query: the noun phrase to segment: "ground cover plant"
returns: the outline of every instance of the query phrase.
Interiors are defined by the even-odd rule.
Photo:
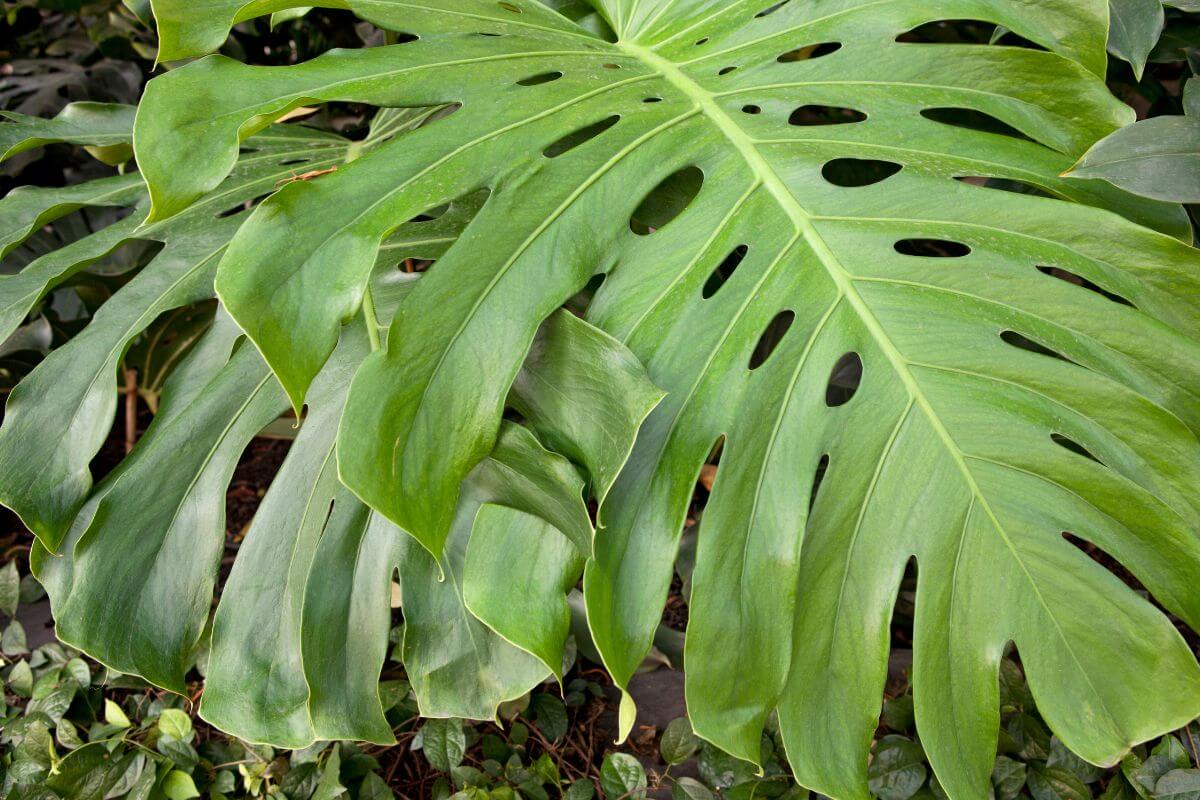
[[[29,575],[19,575],[14,558],[0,572],[0,612],[7,617],[0,647],[4,688],[0,795],[15,800],[110,798],[325,800],[340,797],[368,800],[408,797],[455,798],[565,798],[671,796],[680,800],[707,800],[711,798],[802,798],[808,796],[790,774],[777,724],[771,719],[764,734],[764,773],[694,736],[687,718],[672,719],[659,729],[640,729],[627,748],[598,757],[610,738],[603,688],[588,676],[604,678],[598,669],[577,664],[561,695],[552,684],[500,707],[501,725],[445,718],[419,722],[416,698],[403,678],[401,653],[393,649],[379,685],[400,747],[320,743],[292,752],[228,738],[195,717],[196,704],[188,701],[203,690],[203,680],[189,682],[187,697],[159,691],[135,677],[115,674],[59,642],[28,646],[19,608],[38,602],[41,591]],[[1185,797],[1200,781],[1199,732],[1193,724],[1127,756],[1118,769],[1101,770],[1075,757],[1044,726],[1019,667],[1009,658],[1001,667],[1001,730],[991,784],[996,798]],[[888,689],[868,777],[871,795],[887,800],[945,797],[915,735],[912,697],[904,681]],[[394,629],[389,639],[398,643],[403,632]],[[205,671],[201,654],[195,675]]]
[[[108,225],[34,258],[0,280],[4,336],[28,326],[47,295],[135,242],[144,248],[84,328],[13,388],[0,429],[0,498],[39,537],[30,562],[53,601],[60,637],[114,669],[181,692],[207,630],[223,543],[225,486],[246,443],[290,411],[300,430],[242,545],[213,620],[201,716],[247,740],[299,749],[319,739],[395,741],[378,679],[388,657],[393,593],[404,615],[400,659],[422,716],[490,720],[502,704],[563,673],[574,589],[580,585],[591,645],[623,691],[653,644],[698,480],[711,492],[688,556],[686,688],[691,727],[716,750],[761,766],[779,749],[799,784],[837,798],[879,794],[879,765],[917,757],[906,744],[882,752],[876,736],[897,592],[916,571],[912,718],[940,793],[975,798],[994,790],[1004,656],[1015,651],[1059,754],[1028,786],[1067,762],[1115,765],[1134,747],[1200,716],[1200,666],[1180,630],[1199,622],[1197,324],[1200,271],[1189,213],[1192,86],[1161,94],[1178,145],[1164,142],[1104,85],[1110,50],[1143,92],[1164,20],[1190,25],[1186,8],[1139,17],[1102,2],[737,2],[336,2],[382,32],[378,47],[333,51],[291,66],[248,66],[215,51],[238,22],[303,9],[271,2],[153,3],[161,62],[184,62],[151,81],[138,107],[71,105],[51,121],[19,116],[2,130],[6,157],[55,140],[86,146],[124,172],[73,186],[15,189],[0,205],[6,250],[81,208],[122,209]],[[140,364],[156,419],[125,460],[96,485],[89,469],[117,410],[115,373],[122,362]],[[361,137],[288,122],[326,104],[381,108]],[[179,313],[183,347],[124,353]],[[637,707],[624,693],[616,734],[629,735]]]

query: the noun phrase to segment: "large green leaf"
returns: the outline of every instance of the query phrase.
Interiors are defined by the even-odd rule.
[[[162,427],[157,436],[140,444],[128,467],[109,484],[89,524],[72,549],[74,577],[69,596],[55,611],[61,639],[94,654],[113,669],[142,676],[155,683],[180,692],[207,614],[224,545],[224,496],[241,452],[253,436],[281,413],[284,398],[254,349],[244,346],[179,416]]]
[[[486,504],[480,507],[473,525],[464,567],[463,585],[464,603],[475,616],[510,642],[536,657],[561,681],[563,665],[563,647],[570,630],[570,611],[565,597],[577,583],[584,566],[584,557],[564,535],[551,525],[526,513],[504,505]]]
[[[512,426],[468,479],[443,570],[403,532],[338,487],[333,475],[333,440],[352,369],[366,353],[366,336],[344,332],[341,345],[315,385],[304,426],[250,531],[224,593],[216,620],[202,712],[213,723],[251,739],[300,747],[316,738],[354,738],[389,743],[392,739],[375,687],[387,650],[392,574],[398,569],[406,631],[401,654],[423,713],[430,716],[462,716],[491,719],[500,703],[525,692],[552,671],[482,625],[465,608],[462,591],[464,554],[479,529],[479,509],[488,502],[523,511],[528,536],[553,535],[565,542],[582,541],[590,545],[591,527],[583,503],[581,479],[563,457],[547,452],[527,430]],[[608,390],[578,399],[573,414],[612,413],[614,404],[635,401],[646,378],[639,374],[626,378],[617,376]],[[575,551],[543,555],[539,562],[562,583],[560,593],[578,580],[583,558]],[[557,338],[600,335],[555,327],[545,333],[548,353],[571,352],[577,345]],[[544,391],[560,396],[564,385],[552,377],[567,374],[572,367],[548,356],[540,364],[548,379]],[[555,415],[530,417],[542,429],[553,429]],[[612,434],[632,440],[634,428]],[[555,642],[560,663],[563,642]]]
[[[440,113],[433,109],[379,113],[366,140],[357,144],[302,128],[272,128],[247,141],[233,176],[182,214],[142,227],[119,222],[4,279],[17,323],[47,290],[134,236],[161,240],[164,250],[103,305],[89,326],[19,386],[0,434],[0,452],[11,459],[6,502],[31,514],[59,515],[56,537],[42,536],[33,555],[34,569],[50,593],[61,637],[113,667],[181,692],[208,614],[224,539],[224,490],[246,441],[279,415],[282,397],[259,355],[224,313],[168,381],[155,421],[135,449],[91,494],[87,464],[112,423],[117,362],[130,340],[165,311],[212,296],[215,263],[255,197],[301,169],[319,169],[365,152]],[[202,714],[246,739],[300,747],[322,737],[392,741],[376,686],[388,647],[392,573],[400,569],[407,632],[402,653],[420,705],[426,715],[494,718],[498,704],[521,694],[559,668],[563,640],[544,643],[559,654],[550,668],[485,626],[466,609],[461,588],[464,558],[479,508],[489,502],[520,510],[535,539],[549,534],[569,543],[567,551],[538,560],[558,576],[550,584],[558,595],[577,582],[593,536],[578,468],[514,425],[469,478],[448,555],[440,565],[391,523],[338,485],[333,447],[351,376],[377,340],[360,322],[340,330],[336,352],[317,378],[299,434],[240,550],[215,620]],[[524,373],[528,385],[515,393],[529,423],[608,484],[621,469],[642,420],[660,397],[633,356],[611,337],[564,312],[546,330]],[[479,208],[482,198],[468,197],[397,228],[373,267],[377,313],[386,325],[420,276],[398,269],[405,260],[438,258]],[[46,192],[40,204],[16,203],[17,218],[67,213],[80,197],[109,200],[110,190],[103,185]],[[121,184],[122,200],[134,204],[146,195],[132,177]],[[596,359],[613,367],[605,382],[587,384]],[[578,424],[587,418],[603,423],[603,430]]]
[[[31,262],[15,275],[0,275],[0,336],[7,336],[51,289],[133,239],[164,244],[162,251],[105,306],[81,335],[52,354],[11,393],[0,435],[0,502],[13,509],[50,549],[55,549],[92,487],[89,463],[108,434],[116,404],[116,368],[128,344],[165,311],[212,297],[215,268],[228,242],[248,215],[241,213],[255,198],[269,192],[298,169],[319,169],[344,160],[350,143],[343,138],[301,128],[277,128],[249,140],[235,170],[215,191],[172,220],[138,227],[139,212]],[[84,205],[136,206],[147,197],[141,177],[137,174],[103,179],[60,189],[21,188],[0,202],[0,228],[14,228],[13,245],[40,226]]]
[[[211,58],[152,83],[139,118],[139,158],[153,186],[163,176],[155,207],[163,214],[217,180],[243,126],[314,98],[415,103],[460,102],[460,110],[314,184],[292,187],[259,211],[232,246],[217,281],[221,296],[273,365],[296,405],[336,337],[337,325],[357,308],[371,254],[396,222],[475,189],[485,178],[495,189],[463,241],[442,261],[458,261],[454,292],[412,301],[415,309],[432,303],[464,326],[416,320],[400,344],[368,363],[350,400],[351,415],[361,423],[343,428],[342,446],[365,457],[344,460],[340,469],[349,486],[436,551],[448,529],[459,479],[488,449],[503,392],[537,323],[611,256],[600,245],[625,226],[620,214],[589,212],[618,183],[633,202],[663,175],[638,166],[674,139],[713,127],[689,93],[660,77],[654,53],[638,55],[638,45],[613,47],[540,31],[535,37],[432,36],[391,48],[335,53],[278,74]],[[935,60],[945,77],[924,69],[923,82],[904,90],[917,97],[936,97],[939,105],[986,106],[1068,152],[1077,152],[1130,115],[1080,68],[1047,53],[986,47],[949,49]],[[1070,195],[1069,183],[1056,177],[1068,160],[1039,145],[968,131],[897,113],[889,134],[847,133],[841,138],[806,140],[817,155],[880,155],[881,143],[902,135],[912,144],[894,154],[919,159],[916,169],[943,175],[985,175],[1031,180]],[[539,152],[563,137],[620,109],[630,109],[618,148],[591,143],[557,159],[544,159]],[[476,391],[463,392],[446,377],[474,367],[482,335],[494,347],[496,331],[512,329],[508,358],[486,360]],[[424,441],[432,409],[477,422]],[[543,253],[567,231],[584,226],[568,251],[569,261],[552,264]],[[988,65],[989,94],[963,81],[962,59]],[[912,45],[895,45],[890,70],[925,68]],[[166,133],[201,137],[183,169]],[[753,107],[731,94],[709,103],[734,125],[724,108]],[[892,10],[901,31],[926,18],[905,8]],[[578,67],[552,82],[527,83],[578,60]],[[526,193],[526,171],[554,191]],[[940,140],[949,154],[936,164],[925,153]],[[525,263],[543,265],[545,280],[522,275]],[[675,101],[647,105],[646,99],[670,88]],[[1032,178],[1029,163],[1037,158],[1055,166]],[[811,62],[813,67],[844,62],[837,53]],[[1035,39],[1041,35],[1023,20],[1008,20]],[[674,148],[676,168],[695,150]],[[376,478],[389,473],[405,478],[385,487]],[[809,25],[804,34],[815,42],[828,35]],[[746,68],[723,77],[733,90]],[[545,291],[525,293],[524,281],[534,279]],[[990,140],[987,161],[981,163],[979,144]],[[510,157],[516,151],[537,156],[534,162]],[[497,107],[493,101],[498,92],[513,96]],[[795,67],[769,60],[774,71]],[[655,136],[659,146],[637,146]],[[759,49],[781,49],[773,40]],[[876,58],[868,70],[885,69]],[[1047,6],[1047,22],[1059,13]],[[1138,204],[1123,196],[1116,205]]]
[[[565,311],[559,311],[544,323],[512,388],[509,401],[548,444],[588,469],[592,495],[600,504],[628,458],[643,420],[663,397],[628,350],[608,336]],[[571,620],[566,595],[578,582],[586,558],[594,552],[590,528],[536,519],[513,504],[501,505],[498,496],[476,512],[465,557],[462,596],[471,613],[511,643],[537,657],[561,682],[564,647]],[[514,552],[527,554],[514,560]]]
[[[586,467],[593,480],[592,492],[598,503],[602,503],[635,444],[632,435],[638,431],[646,416],[662,399],[664,393],[647,380],[641,364],[618,341],[564,310],[550,317],[542,327],[512,387],[509,401],[531,424],[541,437],[556,451]],[[575,542],[581,553],[591,555],[591,542]],[[579,413],[582,406],[589,413]]]
[[[317,380],[303,428],[241,547],[215,620],[202,712],[210,721],[251,740],[296,747],[330,737],[393,741],[376,688],[388,647],[392,574],[399,569],[406,628],[402,657],[422,710],[426,715],[494,718],[498,704],[523,694],[550,674],[550,668],[484,626],[467,611],[462,597],[463,561],[479,509],[488,502],[519,510],[534,539],[553,533],[568,549],[539,557],[560,595],[579,579],[583,557],[571,542],[590,544],[592,529],[582,497],[583,479],[566,459],[544,449],[530,432],[513,425],[468,480],[443,570],[409,537],[337,485],[332,448],[351,372],[368,351],[368,337],[358,324],[347,328],[337,351]],[[97,489],[74,523],[57,557],[38,544],[33,567],[50,592],[61,637],[115,668],[180,691],[207,615],[223,539],[223,495],[234,463],[250,437],[280,413],[282,397],[252,346],[236,347],[236,329],[223,316],[169,382],[159,414],[135,450]],[[644,375],[616,378],[598,402],[584,395],[575,415],[613,413],[613,404],[643,396]],[[572,352],[576,345],[553,342],[561,328],[546,334],[548,353]],[[548,357],[540,366],[551,377],[571,371]],[[557,420],[550,414],[538,427],[552,430]],[[550,381],[545,391],[561,393],[561,387]],[[632,442],[631,430],[612,434]],[[561,661],[562,640],[551,642]]]
[[[940,782],[954,798],[986,795],[995,742],[996,674],[1006,641],[1015,641],[1047,720],[1061,740],[1091,762],[1112,763],[1131,745],[1200,714],[1200,669],[1168,619],[1061,535],[1066,530],[1122,561],[1168,609],[1200,625],[1198,521],[1200,349],[1196,341],[1199,256],[1184,243],[1138,222],[1191,241],[1180,210],[1059,176],[1096,141],[1134,118],[1102,85],[1108,3],[875,0],[771,3],[613,0],[596,4],[618,39],[610,44],[532,2],[345,3],[368,19],[418,37],[405,45],[326,55],[290,69],[254,68],[211,56],[153,81],[138,116],[136,145],[161,220],[222,179],[244,134],[298,104],[342,99],[391,106],[456,105],[456,110],[312,183],[293,186],[263,204],[236,236],[218,271],[219,292],[299,405],[362,294],[382,240],[405,219],[486,188],[490,194],[461,236],[399,307],[383,349],[357,372],[338,435],[339,474],[352,490],[437,555],[452,535],[461,481],[494,446],[506,397],[541,322],[599,272],[607,274],[588,317],[639,356],[668,397],[650,417],[609,497],[586,582],[590,629],[617,683],[624,687],[650,645],[696,475],[719,441],[721,464],[699,539],[687,648],[688,699],[697,732],[737,756],[756,760],[765,716],[775,707],[800,782],[833,797],[865,797],[866,760],[885,676],[890,610],[907,560],[919,563],[914,681],[922,738]],[[1045,49],[921,43],[924,23],[965,17],[999,24]],[[182,53],[210,49],[233,21],[289,4],[190,6],[207,39],[178,44]],[[704,184],[689,204],[687,172],[670,182],[678,218],[637,210],[659,183],[694,166]],[[1004,179],[1054,197],[1012,193],[985,179]],[[838,384],[863,371],[853,399]]]
[[[344,513],[341,501],[354,499],[340,497],[332,443],[350,375],[368,349],[365,328],[348,331],[340,350],[331,360],[315,388],[304,424],[252,523],[222,593],[222,601],[214,621],[213,640],[201,710],[207,720],[246,739],[303,748],[316,738],[308,708],[309,688],[304,676],[301,648],[301,625],[304,597],[315,552],[326,526],[333,526],[329,511],[337,500],[339,522]],[[331,568],[323,561],[321,571]]]

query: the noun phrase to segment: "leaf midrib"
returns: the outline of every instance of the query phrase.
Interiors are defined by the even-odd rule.
[[[844,267],[814,225],[815,216],[800,205],[780,176],[759,151],[754,140],[718,105],[714,96],[690,78],[675,64],[647,48],[631,42],[621,41],[615,45],[657,71],[665,81],[693,101],[702,115],[717,127],[771,194],[826,270],[839,293],[851,306],[900,379],[914,404],[919,406],[961,474],[974,500],[978,502],[1024,575],[1071,657],[1112,724],[1119,730],[1115,720],[1078,657],[1052,609],[991,506],[969,467],[965,457],[911,372],[908,361],[888,336],[881,323],[854,286],[852,274]]]
[[[620,47],[640,58],[660,72],[665,80],[684,93],[698,105],[702,114],[716,126],[742,157],[820,260],[839,292],[850,304],[889,361],[911,397],[923,410],[964,474],[973,493],[986,501],[962,459],[962,454],[919,387],[908,366],[908,362],[883,329],[882,325],[854,286],[852,276],[842,265],[813,224],[814,215],[802,207],[778,174],[758,150],[754,140],[734,122],[716,102],[714,96],[695,83],[673,63],[642,47],[631,43],[618,43]]]

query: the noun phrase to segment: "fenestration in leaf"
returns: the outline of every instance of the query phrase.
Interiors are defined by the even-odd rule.
[[[1198,627],[1200,355],[1197,339],[1200,256],[1185,243],[1129,219],[1184,237],[1179,210],[1057,177],[1094,142],[1133,119],[1102,83],[1107,14],[1103,0],[988,1],[846,0],[810,1],[597,0],[616,41],[595,37],[532,0],[428,0],[417,13],[407,3],[371,3],[371,19],[418,38],[400,46],[331,54],[292,68],[253,68],[211,56],[152,81],[137,119],[136,154],[150,184],[156,219],[170,215],[219,182],[244,134],[296,105],[339,99],[393,106],[458,105],[453,114],[396,139],[315,183],[293,185],[262,205],[234,239],[218,271],[219,294],[299,405],[361,299],[381,240],[414,215],[485,188],[490,195],[461,237],[399,306],[384,350],[369,357],[354,379],[338,439],[339,475],[359,497],[439,554],[451,530],[461,481],[494,446],[506,395],[541,322],[598,272],[607,275],[587,316],[634,352],[669,396],[652,414],[608,499],[584,585],[592,634],[618,685],[625,686],[651,642],[695,478],[718,441],[724,449],[699,538],[686,656],[688,704],[697,733],[737,756],[756,760],[763,721],[775,707],[798,781],[836,799],[867,796],[866,758],[886,671],[889,616],[906,562],[919,566],[913,687],[921,739],[940,782],[952,798],[986,797],[997,732],[997,671],[1006,643],[1015,641],[1043,715],[1059,739],[1092,763],[1113,764],[1129,746],[1200,715],[1200,668],[1169,619],[1063,537],[1068,531],[1120,560],[1166,608]],[[1047,49],[927,44],[896,39],[936,19],[984,19]],[[656,231],[630,221],[641,201],[670,176],[695,168],[704,180],[695,198]],[[194,7],[212,30],[284,3]],[[862,365],[854,396],[826,388],[837,365]],[[1063,199],[1010,193],[956,178],[1004,178]],[[876,182],[840,179],[847,158],[880,166]],[[724,283],[709,281],[722,265],[737,267]],[[819,462],[829,467],[809,509]]]

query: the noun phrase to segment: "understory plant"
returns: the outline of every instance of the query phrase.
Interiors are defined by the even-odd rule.
[[[493,719],[499,706],[563,670],[571,593],[581,582],[590,640],[622,691],[653,644],[695,486],[707,464],[710,493],[695,547],[684,663],[694,733],[729,756],[763,766],[763,728],[774,728],[797,783],[837,799],[867,797],[893,607],[906,569],[915,562],[913,723],[941,791],[954,798],[986,797],[993,787],[1004,655],[1014,646],[1041,716],[1063,751],[1100,766],[1200,715],[1200,666],[1171,617],[1200,628],[1200,306],[1200,258],[1182,196],[1142,197],[1088,162],[1135,118],[1104,84],[1111,12],[1105,0],[781,0],[546,0],[326,0],[389,33],[382,46],[332,51],[294,66],[260,67],[215,54],[237,22],[300,8],[289,0],[154,0],[161,63],[195,59],[151,80],[138,107],[72,107],[51,120],[22,119],[2,129],[6,155],[49,140],[130,149],[138,170],[64,188],[18,188],[0,203],[0,245],[10,250],[49,222],[84,207],[125,209],[127,215],[0,278],[0,337],[17,329],[47,293],[132,240],[162,249],[12,391],[0,431],[0,499],[38,536],[31,565],[52,599],[60,637],[114,669],[180,692],[207,623],[223,545],[223,491],[247,442],[289,410],[300,431],[241,548],[214,615],[202,716],[251,742],[301,748],[320,738],[394,742],[378,687],[395,597],[403,616],[402,661],[423,717]],[[167,378],[152,427],[118,468],[94,486],[89,466],[112,424],[116,370],[128,345],[165,314],[218,298],[214,323]],[[379,108],[367,136],[356,140],[284,121],[304,109],[340,102]],[[989,32],[979,42],[944,41],[939,25],[966,21]],[[637,707],[624,693],[618,735],[630,733]],[[1140,76],[1147,52],[1118,46]]]

